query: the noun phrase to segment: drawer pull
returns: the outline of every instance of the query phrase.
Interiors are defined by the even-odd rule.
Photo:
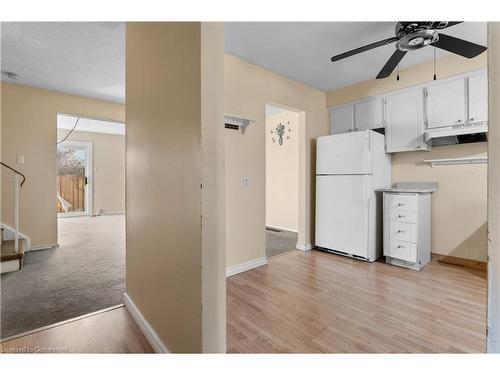
[[[397,248],[405,248],[405,246],[399,245],[398,244]]]
[[[405,218],[405,216],[403,215],[398,215],[398,218]]]
[[[399,203],[398,206],[401,207],[405,205],[403,203]]]
[[[405,231],[403,230],[398,230],[397,233],[405,233]]]

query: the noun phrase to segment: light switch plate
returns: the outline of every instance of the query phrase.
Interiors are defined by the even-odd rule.
[[[244,177],[242,182],[243,188],[248,188],[249,186],[249,179],[248,177]]]

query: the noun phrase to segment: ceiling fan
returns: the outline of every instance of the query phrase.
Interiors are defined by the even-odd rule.
[[[408,51],[416,50],[424,47],[430,45],[467,58],[472,58],[477,56],[486,50],[486,47],[462,39],[437,32],[463,22],[464,21],[413,21],[411,22],[397,22],[395,29],[395,37],[391,37],[332,57],[331,60],[333,62],[379,47],[396,42],[396,50],[386,63],[376,78],[379,79],[388,77],[399,64]]]

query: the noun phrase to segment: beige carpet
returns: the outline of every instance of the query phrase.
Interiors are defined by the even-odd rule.
[[[59,228],[59,248],[29,252],[25,257],[23,270],[1,275],[0,290],[1,313],[0,318],[0,332],[2,338],[10,336],[122,303],[123,292],[125,291],[125,215],[111,215],[109,216],[64,218],[58,220]]]

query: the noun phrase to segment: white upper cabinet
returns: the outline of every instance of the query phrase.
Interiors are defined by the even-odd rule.
[[[335,108],[330,110],[330,134],[339,134],[349,132],[353,130],[354,124],[354,105],[348,105],[343,107]]]
[[[429,86],[426,90],[426,111],[427,117],[426,122],[427,128],[432,128],[463,124],[466,120],[466,104],[465,100],[466,96],[465,84],[466,80],[463,78],[439,83]]]
[[[412,90],[401,92],[386,96],[384,102],[386,133],[386,148],[388,153],[396,152],[422,150],[428,150],[429,146],[424,141],[423,134],[424,132],[423,89]]]
[[[355,122],[354,129],[355,131],[360,130],[372,129],[384,127],[383,122],[383,114],[382,98],[375,98],[355,104],[355,112],[354,116]]]
[[[486,73],[482,73],[484,74],[474,75],[469,77],[468,80],[469,85],[468,89],[469,107],[469,117],[468,121],[471,123],[482,122],[486,122],[488,118],[488,88],[487,77]]]

